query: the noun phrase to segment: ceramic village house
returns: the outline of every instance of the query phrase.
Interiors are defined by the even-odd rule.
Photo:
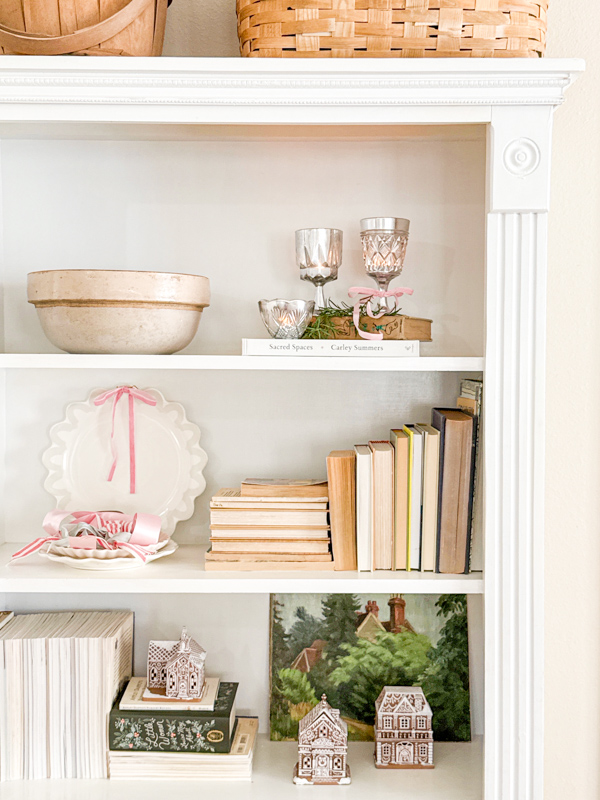
[[[347,784],[351,782],[350,771],[347,762],[348,731],[346,722],[340,718],[340,712],[329,705],[324,694],[321,700],[299,723],[298,747],[299,759],[294,772],[294,784]]]
[[[181,699],[193,699],[202,697],[205,683],[205,667],[206,651],[193,639],[188,634],[184,627],[179,642],[171,641],[150,641],[148,655],[148,686],[150,690],[163,689],[167,697]]]
[[[379,768],[433,768],[433,750],[432,711],[420,687],[385,686],[378,697],[375,707],[375,765]]]

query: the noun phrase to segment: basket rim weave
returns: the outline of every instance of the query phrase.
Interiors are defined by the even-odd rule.
[[[545,54],[548,0],[417,0],[275,0],[236,0],[238,28],[241,54],[245,56],[290,57],[539,57]]]

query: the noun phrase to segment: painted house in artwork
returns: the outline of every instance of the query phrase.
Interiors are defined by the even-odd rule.
[[[350,772],[347,762],[348,731],[346,722],[340,718],[340,712],[329,705],[324,694],[321,700],[300,722],[298,740],[298,760],[294,773],[294,784],[347,784],[351,783]]]
[[[408,632],[415,633],[414,629],[405,616],[406,603],[401,594],[391,595],[388,601],[389,613],[389,620],[384,621],[379,618],[379,608],[375,600],[371,600],[365,605],[365,610],[357,613],[356,635],[374,643],[379,632],[399,633]]]
[[[204,690],[205,680],[205,667],[206,651],[193,639],[188,634],[184,627],[179,641],[149,641],[147,685],[150,690],[157,690],[164,693],[167,697],[185,700],[201,698]]]
[[[310,646],[303,649],[298,655],[291,665],[291,669],[295,669],[307,674],[322,660],[324,651],[327,645],[327,641],[317,639]]]
[[[379,768],[433,768],[433,752],[432,711],[422,689],[418,687],[385,686],[378,697],[375,707],[375,766]]]

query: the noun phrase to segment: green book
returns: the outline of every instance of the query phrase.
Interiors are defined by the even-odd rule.
[[[120,710],[119,705],[123,692],[118,697],[111,711],[109,721],[109,750],[114,751],[130,751],[196,753],[229,753],[234,734],[235,724],[235,700],[238,683],[221,683],[213,711],[152,710]]]

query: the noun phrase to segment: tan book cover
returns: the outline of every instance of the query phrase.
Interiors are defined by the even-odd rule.
[[[328,500],[327,496],[296,498],[287,496],[277,497],[254,497],[242,496],[240,490],[224,488],[211,498],[210,508],[272,509],[277,510],[287,509],[300,510],[328,510]]]
[[[437,429],[427,424],[418,424],[417,426],[424,434],[423,491],[422,534],[422,542],[421,567],[422,571],[435,571],[437,535],[439,479],[440,434]]]
[[[354,450],[338,450],[331,452],[327,458],[327,468],[329,491],[331,538],[335,570],[357,570],[356,519],[356,455]]]
[[[265,553],[260,553],[260,557],[253,553],[224,553],[209,551],[206,555],[206,560],[211,561],[231,562],[232,561],[250,561],[255,562],[259,557],[261,561],[316,562],[332,562],[332,557],[330,553],[316,554]]]
[[[374,558],[374,569],[392,570],[394,565],[394,449],[390,441],[369,441],[373,457],[372,485],[373,497],[373,526],[372,530]]]
[[[217,508],[210,511],[210,524],[226,525],[235,527],[250,526],[303,527],[326,527],[328,523],[327,510],[298,510],[257,509]]]
[[[242,552],[259,554],[263,552],[299,554],[310,553],[328,553],[330,546],[329,539],[319,540],[245,540],[219,539],[215,537],[211,537],[212,548],[214,552]]]
[[[455,574],[464,573],[468,567],[469,537],[469,509],[471,486],[471,473],[473,422],[472,416],[457,409],[434,409],[432,414],[433,426],[441,432],[441,464],[438,518],[437,568],[440,573]]]
[[[328,496],[328,486],[326,481],[316,479],[296,480],[279,478],[275,479],[247,478],[241,483],[241,497],[278,497],[295,498],[316,497],[320,498]]]
[[[283,561],[246,561],[224,562],[205,560],[205,571],[298,571],[302,570],[315,571],[332,571],[334,568],[334,561],[324,562],[313,562],[303,561],[299,562]],[[256,559],[260,559],[259,555]]]
[[[401,429],[394,429],[390,431],[390,440],[394,448],[394,565],[396,570],[407,570],[408,521],[409,461],[409,438],[407,432]]]

